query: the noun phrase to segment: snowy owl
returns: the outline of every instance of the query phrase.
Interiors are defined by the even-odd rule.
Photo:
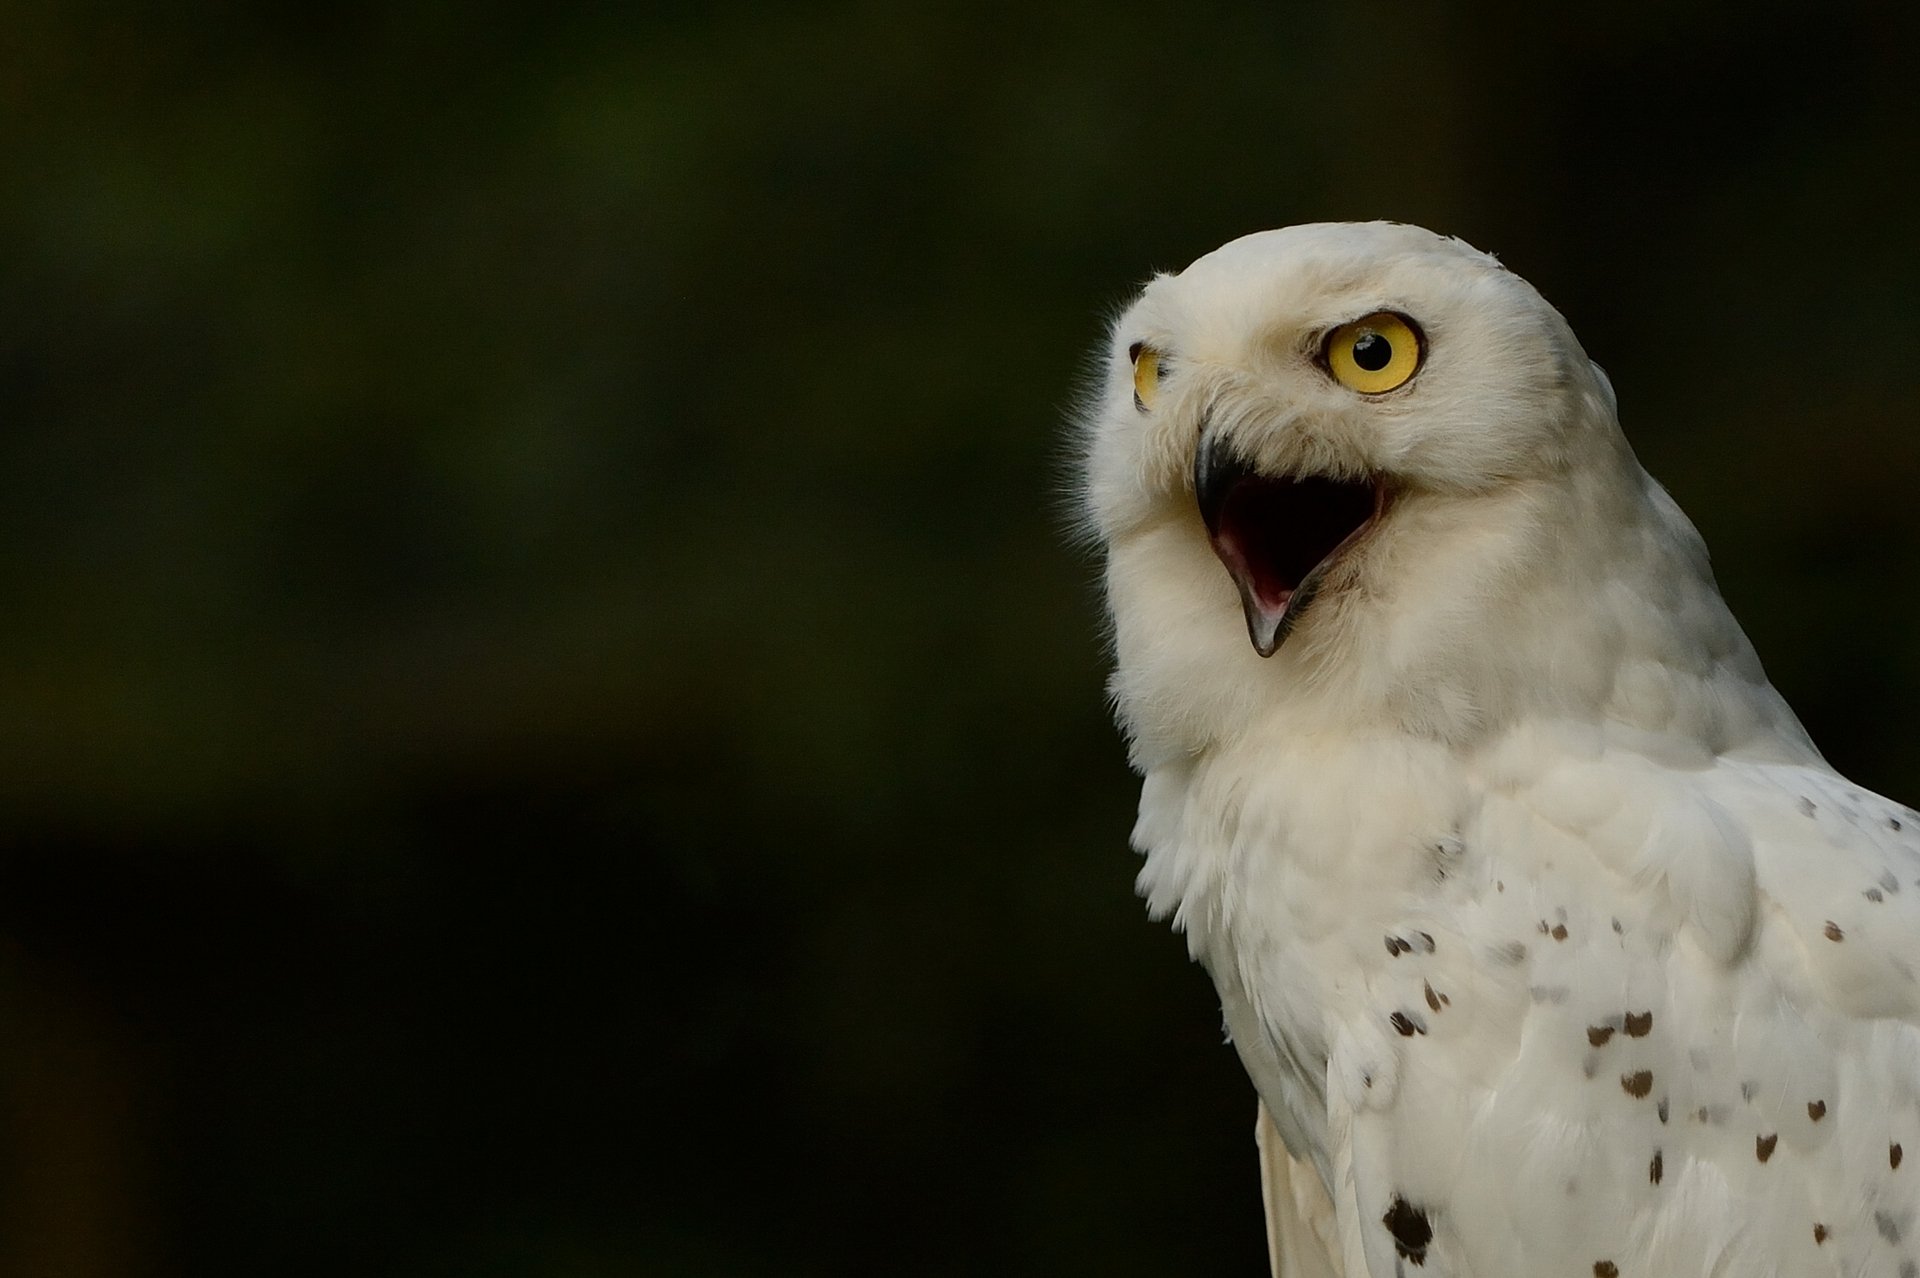
[[[1622,438],[1612,387],[1553,307],[1490,256],[1414,226],[1378,224],[1302,226],[1245,237],[1149,283],[1117,321],[1084,424],[1084,515],[1103,551],[1115,660],[1111,691],[1143,786],[1134,837],[1150,912],[1171,919],[1216,983],[1230,1037],[1259,1094],[1272,1261],[1282,1275],[1657,1278],[1920,1274],[1920,816],[1851,783],[1823,762],[1718,594],[1700,537]]]

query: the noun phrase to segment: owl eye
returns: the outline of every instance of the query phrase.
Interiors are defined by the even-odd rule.
[[[1144,412],[1153,404],[1160,380],[1161,366],[1161,356],[1159,352],[1143,343],[1135,342],[1129,348],[1129,356],[1133,363],[1133,377],[1134,401],[1137,409]]]
[[[1335,329],[1328,337],[1322,353],[1327,368],[1340,383],[1365,395],[1388,392],[1406,383],[1419,368],[1423,354],[1421,336],[1407,319],[1389,312],[1381,312]]]

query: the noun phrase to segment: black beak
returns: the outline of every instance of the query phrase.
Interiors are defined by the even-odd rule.
[[[1193,484],[1199,511],[1210,538],[1216,537],[1228,495],[1239,482],[1255,478],[1257,473],[1244,459],[1209,436],[1203,436],[1195,455],[1193,470]]]
[[[1238,588],[1251,643],[1260,657],[1272,656],[1322,588],[1333,560],[1371,525],[1383,507],[1385,486],[1373,480],[1345,480],[1316,476],[1272,476],[1261,473],[1235,451],[1204,433],[1193,459],[1193,482],[1197,506],[1212,546]]]

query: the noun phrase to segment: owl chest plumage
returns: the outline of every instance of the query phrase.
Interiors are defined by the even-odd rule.
[[[1920,1256],[1920,1182],[1900,1175],[1904,1149],[1920,1147],[1920,1045],[1911,1024],[1920,922],[1920,858],[1894,807],[1828,773],[1796,768],[1677,769],[1632,750],[1558,747],[1535,735],[1499,754],[1468,759],[1409,741],[1275,743],[1150,776],[1137,837],[1148,855],[1140,886],[1158,911],[1173,913],[1217,984],[1232,1040],[1292,1153],[1317,1170],[1337,1207],[1345,1273],[1696,1275],[1721,1272],[1903,1274]]]

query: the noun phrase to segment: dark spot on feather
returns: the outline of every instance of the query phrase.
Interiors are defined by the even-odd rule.
[[[1587,1035],[1590,1045],[1597,1048],[1606,1044],[1611,1038],[1615,1032],[1613,1027],[1604,1025],[1587,1027]]]
[[[1884,1211],[1875,1211],[1874,1218],[1876,1228],[1885,1241],[1891,1244],[1896,1244],[1900,1241],[1902,1234],[1900,1226],[1891,1215]]]
[[[1844,932],[1835,922],[1827,920],[1824,927],[1824,934],[1829,941],[1839,942],[1844,939]]]
[[[1883,902],[1884,898],[1882,891],[1877,888],[1869,888],[1863,892],[1863,896],[1872,903],[1879,903]]]
[[[1418,1265],[1424,1265],[1426,1250],[1432,1239],[1432,1226],[1424,1211],[1408,1203],[1397,1194],[1382,1219],[1383,1224],[1395,1239],[1396,1248],[1400,1255]]]
[[[1584,1058],[1582,1067],[1584,1077],[1591,1079],[1597,1075],[1600,1058],[1598,1052],[1589,1052]]]
[[[1826,1103],[1822,1099],[1808,1102],[1807,1109],[1810,1120],[1817,1123],[1824,1117],[1827,1111]]]
[[[1741,1084],[1741,1094],[1743,1101],[1751,1101],[1756,1089],[1756,1084],[1751,1081],[1743,1081]]]
[[[1650,1183],[1657,1185],[1661,1183],[1663,1176],[1663,1156],[1661,1150],[1656,1150],[1649,1166],[1649,1177]]]
[[[1627,1013],[1624,1018],[1624,1030],[1627,1036],[1636,1038],[1645,1036],[1650,1031],[1653,1021],[1653,1015],[1650,1010],[1639,1014]]]
[[[1538,920],[1538,930],[1541,934],[1545,935],[1550,933],[1550,926],[1545,919]]]
[[[1657,1104],[1657,1114],[1659,1121],[1663,1124],[1667,1123],[1669,1116],[1669,1099],[1666,1097],[1662,1097]]]
[[[1816,1223],[1813,1227],[1813,1234],[1816,1245],[1823,1244],[1828,1236],[1828,1231],[1825,1225],[1820,1223]]]
[[[1878,880],[1878,884],[1887,894],[1897,894],[1901,888],[1896,876],[1889,870],[1884,869]]]
[[[1423,982],[1424,994],[1431,1011],[1437,1012],[1441,1010],[1441,1002],[1429,982]]]
[[[1362,1075],[1363,1087],[1370,1089],[1373,1085],[1373,1075],[1369,1072]]]
[[[1903,1156],[1902,1146],[1898,1143],[1891,1143],[1889,1147],[1889,1158],[1890,1168],[1896,1170],[1900,1167]]]
[[[1612,930],[1618,935],[1623,935],[1623,928],[1619,919],[1617,917],[1610,919]]]
[[[1594,1278],[1618,1278],[1618,1269],[1615,1263],[1609,1260],[1595,1261],[1593,1268]]]
[[[1427,1031],[1426,1027],[1423,1021],[1402,1011],[1396,1011],[1389,1019],[1394,1029],[1403,1036],[1411,1036],[1417,1033],[1424,1035]]]
[[[1621,1075],[1621,1086],[1626,1093],[1635,1098],[1644,1098],[1650,1093],[1653,1082],[1652,1071],[1642,1070],[1629,1075]]]
[[[1494,947],[1490,952],[1492,958],[1496,961],[1509,966],[1517,965],[1524,961],[1528,952],[1525,943],[1515,941]]]
[[[1568,930],[1564,924],[1555,924],[1551,930],[1551,935],[1555,941],[1563,941],[1567,939],[1568,935]]]
[[[1800,812],[1807,817],[1813,817],[1817,810],[1816,806],[1810,798],[1803,796],[1799,800],[1798,807]]]
[[[1384,938],[1385,948],[1391,957],[1397,957],[1410,948],[1407,944],[1389,933]]]
[[[1504,882],[1502,881],[1496,880],[1496,888],[1497,892],[1504,893]]]
[[[1888,821],[1889,826],[1893,831],[1898,831],[1902,829],[1902,822],[1897,818],[1889,816]]]
[[[1439,995],[1441,1002],[1444,1006],[1450,1006],[1451,1004],[1450,996],[1443,992],[1442,991]]]
[[[1436,949],[1436,944],[1434,939],[1430,934],[1423,931],[1415,932],[1421,939],[1423,949],[1428,953],[1433,953]]]
[[[1777,1141],[1777,1133],[1756,1137],[1756,1156],[1759,1162],[1766,1163],[1773,1154]]]

